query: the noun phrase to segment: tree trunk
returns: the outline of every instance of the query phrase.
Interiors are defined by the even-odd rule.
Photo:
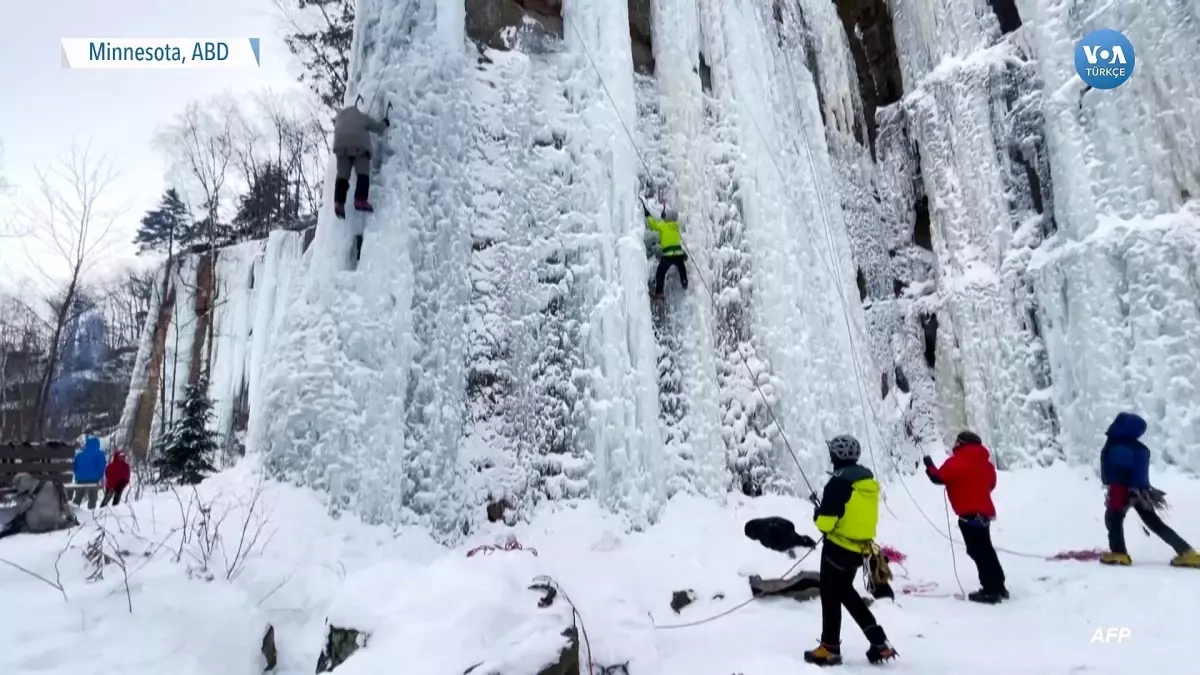
[[[44,438],[48,424],[48,412],[50,391],[61,353],[61,336],[77,290],[80,268],[77,264],[74,270],[62,303],[55,315],[55,325],[47,355],[47,363],[41,379],[35,410],[35,437],[40,440]]]

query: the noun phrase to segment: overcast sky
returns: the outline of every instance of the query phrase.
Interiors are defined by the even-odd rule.
[[[107,154],[121,173],[111,193],[110,205],[128,205],[108,268],[133,257],[133,246],[128,244],[143,212],[155,205],[164,187],[165,162],[150,144],[156,129],[193,100],[227,91],[250,92],[269,88],[281,91],[301,87],[294,79],[299,67],[282,40],[285,24],[270,0],[0,0],[0,142],[3,146],[3,174],[20,188],[35,186],[34,164],[47,164],[68,151],[74,138],[80,145],[90,141],[94,152]],[[217,71],[191,70],[71,70],[63,67],[60,42],[63,37],[260,37],[260,69]],[[0,290],[30,273],[23,245],[10,239],[0,239]],[[0,219],[12,210],[12,202],[0,204]],[[52,266],[56,258],[43,256],[38,265]]]

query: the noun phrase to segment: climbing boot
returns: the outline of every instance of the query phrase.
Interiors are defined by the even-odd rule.
[[[365,212],[373,212],[374,210],[372,205],[366,200],[355,199],[354,204],[355,210]]]
[[[879,664],[897,657],[897,653],[887,640],[886,635],[882,627],[877,624],[866,629],[864,632],[867,638],[870,643],[870,647],[866,653],[866,657],[871,664]]]
[[[1003,598],[1000,593],[982,590],[978,590],[968,594],[967,599],[973,602],[984,604],[999,604]]]
[[[1111,565],[1130,566],[1132,561],[1129,555],[1125,553],[1107,552],[1101,555],[1099,559],[1100,564]]]
[[[898,653],[887,641],[879,644],[872,644],[865,654],[870,664],[878,665],[890,660],[897,658]]]
[[[1174,567],[1179,567],[1200,568],[1200,554],[1193,550],[1189,550],[1174,557],[1169,564]]]
[[[840,646],[821,643],[816,649],[803,652],[805,662],[821,666],[842,665],[842,658],[840,652]]]
[[[345,203],[334,203],[334,210],[335,214],[340,220],[345,218]]]

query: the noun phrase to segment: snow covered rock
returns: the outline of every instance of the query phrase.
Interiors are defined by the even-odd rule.
[[[360,648],[366,646],[369,636],[353,629],[340,628],[336,626],[329,625],[325,644],[318,659],[316,673],[330,672],[342,664]]]
[[[428,569],[401,563],[384,563],[348,577],[342,594],[327,612],[330,629],[320,663],[340,675],[362,675],[399,670],[412,675],[437,675],[468,672],[478,675],[565,675],[578,673],[579,645],[574,626],[572,607],[560,594],[532,588],[538,575],[537,558],[517,551],[467,558],[457,551]]]
[[[268,624],[262,640],[261,651],[265,660],[265,673],[274,670],[278,663],[278,653],[275,641],[275,630],[273,625]]]

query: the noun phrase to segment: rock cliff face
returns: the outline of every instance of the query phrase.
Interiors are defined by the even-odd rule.
[[[822,440],[844,431],[859,435],[877,472],[907,471],[922,447],[968,426],[985,438],[1001,466],[1093,461],[1109,419],[1122,408],[1146,415],[1157,460],[1200,469],[1200,364],[1200,205],[1200,120],[1200,62],[1183,57],[1200,47],[1200,18],[1178,3],[1017,0],[572,0],[364,0],[360,8],[353,89],[384,92],[394,123],[380,145],[377,213],[343,223],[324,216],[306,253],[276,294],[261,362],[213,381],[229,400],[246,400],[250,442],[277,475],[330,492],[331,506],[389,522],[420,522],[451,538],[478,520],[517,519],[543,499],[593,498],[645,524],[670,495],[800,490],[826,463]],[[1133,78],[1115,91],[1088,90],[1073,72],[1074,42],[1101,22],[1120,26],[1143,54]],[[656,262],[640,216],[667,203],[680,212],[690,280],[686,293],[669,274],[664,304],[646,298]],[[149,328],[143,352],[171,352]],[[225,333],[217,299],[211,333]],[[189,309],[204,299],[188,295],[172,305]],[[204,355],[189,342],[172,353]],[[365,242],[358,260],[352,238],[361,232]]]

